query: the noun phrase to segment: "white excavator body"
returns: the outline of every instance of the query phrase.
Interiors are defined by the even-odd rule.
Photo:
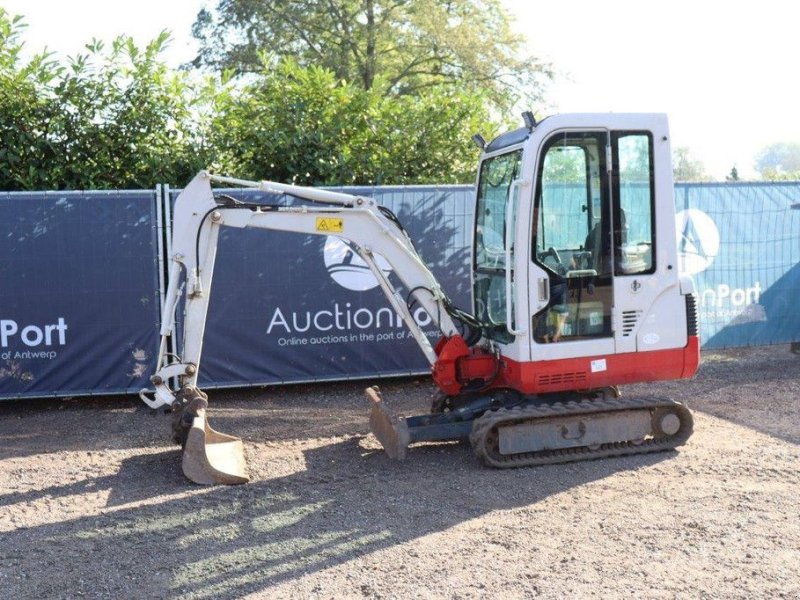
[[[412,442],[469,437],[478,454],[492,467],[522,466],[667,449],[684,443],[691,433],[692,418],[685,406],[667,399],[621,399],[618,385],[693,376],[700,359],[692,281],[679,275],[674,209],[670,143],[665,114],[586,114],[553,116],[536,124],[528,112],[525,127],[500,136],[484,147],[478,171],[472,256],[473,305],[468,312],[454,307],[395,216],[371,198],[271,182],[233,179],[200,172],[184,189],[175,203],[169,284],[164,308],[154,397],[140,394],[149,407],[173,409],[175,439],[184,445],[184,473],[198,483],[239,483],[247,480],[240,441],[210,429],[205,413],[208,398],[196,388],[220,227],[246,227],[340,237],[364,260],[430,363],[439,391],[430,414],[401,418],[391,415],[376,389],[369,389],[372,429],[391,457],[402,458]],[[243,186],[297,197],[309,202],[301,206],[251,205],[215,195],[212,183]],[[167,354],[167,338],[175,333],[175,313],[182,295],[186,297],[182,357]],[[433,347],[414,319],[408,306],[417,302],[441,331],[441,340]],[[396,281],[381,270],[377,255],[391,265]]]

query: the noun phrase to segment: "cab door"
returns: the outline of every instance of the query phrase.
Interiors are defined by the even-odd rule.
[[[685,324],[685,300],[680,291],[675,260],[674,205],[670,153],[665,118],[643,126],[610,131],[612,165],[611,178],[614,260],[615,343],[617,353],[643,352],[682,347],[688,342]]]
[[[613,234],[615,279],[616,283],[615,302],[616,308],[616,352],[636,352],[636,331],[647,306],[652,305],[654,289],[653,276],[656,270],[654,250],[654,199],[653,144],[652,133],[648,131],[612,131],[611,136],[612,169],[611,173],[612,207],[615,225]]]
[[[614,322],[613,231],[609,177],[609,131],[599,130],[556,132],[545,139],[538,153],[532,224],[532,244],[529,270],[531,321],[531,357],[535,360],[549,360],[614,354]]]

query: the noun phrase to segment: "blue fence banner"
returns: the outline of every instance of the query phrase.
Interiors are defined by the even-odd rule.
[[[170,227],[160,208],[169,208],[178,191],[163,199],[157,191],[41,192],[0,194],[0,398],[131,393],[146,385],[155,365],[166,253],[162,248],[162,227]],[[427,373],[427,362],[396,313],[389,306],[368,269],[347,244],[338,238],[222,227],[201,370],[201,386],[223,387]],[[700,335],[704,349],[800,342],[800,183],[748,183],[678,183],[674,190],[680,269],[694,278],[698,293]],[[422,256],[457,305],[470,309],[470,247],[472,235],[474,191],[473,185],[337,188],[372,197],[395,212],[410,234]],[[564,224],[584,218],[585,190],[560,190]],[[292,204],[297,201],[254,190],[218,190],[252,202]],[[636,238],[636,228],[646,221],[634,214],[635,201],[627,211],[629,237]],[[433,342],[439,336],[423,310],[414,313]],[[386,272],[399,285],[387,263]]]
[[[353,378],[428,372],[425,360],[395,313],[388,306],[376,282],[360,259],[340,239],[258,230],[222,229],[200,381],[204,386],[214,387]],[[795,299],[800,298],[800,183],[726,183],[722,184],[677,184],[675,188],[676,218],[680,268],[693,277],[698,290],[700,331],[704,349],[800,341],[800,321]],[[462,307],[470,307],[470,248],[472,232],[474,190],[473,186],[337,188],[371,197],[396,212],[448,294]],[[582,219],[585,189],[561,189],[564,224]],[[267,203],[289,202],[285,199],[251,191],[225,190],[238,198]],[[650,226],[630,206],[626,214],[630,237],[637,238],[636,227]],[[432,339],[436,337],[435,327],[426,329]],[[427,319],[421,311],[417,314],[425,325]],[[626,197],[633,198],[637,190],[631,189]]]
[[[703,348],[709,348],[786,343],[800,340],[800,209],[800,183],[746,183],[680,184],[676,186],[676,219],[681,269],[694,278],[698,291],[698,312]]]
[[[20,192],[0,194],[0,399],[133,392],[147,385],[155,364],[160,314],[157,195],[155,190],[127,192]]]
[[[258,229],[221,228],[204,345],[200,384],[206,387],[231,386],[394,375],[429,372],[429,364],[395,311],[391,309],[367,266],[340,238],[303,235]],[[473,186],[420,187],[336,188],[371,197],[395,212],[409,233],[424,261],[429,265],[451,299],[460,307],[469,308],[470,296],[469,247],[471,236]],[[292,203],[285,198],[244,190],[219,190],[238,199],[266,203]],[[413,312],[434,344],[438,338],[438,331],[420,307]],[[384,262],[393,284],[403,287]]]

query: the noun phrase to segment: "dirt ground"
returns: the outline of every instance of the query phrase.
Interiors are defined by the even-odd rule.
[[[113,397],[0,403],[0,595],[5,598],[223,598],[412,598],[553,598],[576,597],[713,598],[800,597],[800,358],[782,346],[707,354],[695,380],[625,388],[626,395],[653,393],[686,401],[695,412],[695,432],[688,445],[676,452],[500,472],[482,467],[466,443],[414,446],[405,462],[390,462],[368,431],[363,382],[211,392],[211,419],[217,429],[243,436],[253,482],[239,487],[200,487],[189,484],[181,474],[178,448],[168,445],[169,417],[149,414],[136,398]],[[400,412],[413,413],[426,409],[433,388],[427,379],[383,381],[384,398]]]

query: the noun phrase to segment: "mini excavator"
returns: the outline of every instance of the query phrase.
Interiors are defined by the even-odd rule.
[[[375,387],[367,389],[371,429],[390,457],[401,460],[414,442],[466,439],[486,464],[501,469],[668,450],[684,444],[692,433],[693,419],[686,406],[669,398],[621,396],[619,385],[691,377],[699,364],[696,300],[692,279],[679,273],[668,121],[662,114],[577,114],[552,116],[538,122],[526,111],[523,126],[486,142],[480,135],[473,138],[482,150],[477,177],[471,262],[472,310],[459,309],[451,302],[423,260],[396,215],[369,197],[265,181],[255,182],[200,173],[181,192],[174,207],[172,251],[154,389],[140,394],[147,406],[172,410],[174,440],[183,446],[183,470],[189,479],[200,484],[234,484],[248,481],[241,440],[213,430],[206,419],[207,395],[196,387],[220,227],[255,228],[340,237],[361,257],[430,363],[432,378],[439,390],[428,413],[405,417],[394,416]],[[250,187],[303,200],[302,205],[269,205],[241,202],[213,191],[212,183]],[[176,310],[185,294],[182,357],[167,352],[167,338],[174,334]],[[413,317],[409,306],[422,306],[442,334],[433,346]],[[391,265],[393,277],[381,268],[378,259]]]

